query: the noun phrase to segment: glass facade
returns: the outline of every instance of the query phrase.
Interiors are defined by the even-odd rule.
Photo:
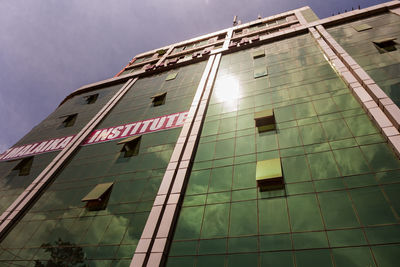
[[[23,198],[23,214],[15,218],[4,211],[15,211],[11,205],[60,154],[56,151],[34,155],[32,160],[22,158],[0,161],[0,266],[192,266],[297,266],[380,266],[397,266],[400,249],[400,162],[386,130],[371,113],[335,64],[328,60],[326,49],[317,38],[314,26],[302,27],[308,22],[319,22],[310,8],[302,8],[272,17],[183,42],[140,57],[117,78],[80,89],[68,98],[47,118],[15,145],[20,146],[76,134],[86,127],[96,125],[92,132],[177,113],[189,111],[186,121],[178,127],[118,139],[104,138],[102,142],[82,142],[78,149],[64,150],[70,153],[51,176],[50,182],[42,186],[31,202]],[[360,18],[342,20],[325,28],[388,95],[399,105],[399,52],[395,38],[399,38],[400,15],[381,10],[371,15],[367,13]],[[218,43],[218,49],[192,57],[192,46],[212,45],[212,41]],[[97,124],[91,121],[103,107],[111,107]],[[182,56],[169,65],[168,57],[177,52]],[[400,136],[397,127],[390,124],[392,136]],[[12,221],[12,226],[7,232],[2,228],[6,221]],[[143,263],[134,262],[137,255],[143,258]],[[145,64],[163,60],[159,66]],[[78,116],[66,122],[67,117],[74,114]],[[130,84],[127,91],[121,90],[125,84]],[[264,29],[284,25],[271,31]],[[117,101],[113,100],[119,93],[122,97]],[[137,78],[132,85],[129,78]],[[269,186],[270,181],[280,182]],[[152,264],[155,258],[160,264]]]
[[[223,56],[221,62],[205,120],[198,148],[169,254],[167,266],[374,266],[397,262],[395,256],[381,255],[391,250],[400,250],[400,246],[391,244],[400,240],[394,233],[400,230],[398,223],[398,210],[393,206],[400,198],[388,192],[397,190],[396,178],[400,176],[399,161],[349,90],[325,59],[310,35],[304,35]],[[281,158],[285,185],[284,189],[260,191],[256,183],[256,163],[261,160]],[[254,112],[273,108],[276,121],[276,130],[259,133],[255,125]],[[268,76],[253,78],[253,70],[260,66],[267,66]],[[391,242],[376,242],[374,235],[393,235]],[[265,56],[252,58],[260,50],[265,50]]]
[[[136,247],[163,176],[181,129],[175,128],[170,130],[147,134],[141,137],[139,155],[125,158],[121,151],[122,145],[118,145],[119,140],[81,147],[63,169],[58,173],[53,182],[40,198],[1,243],[0,265],[5,266],[13,263],[24,266],[37,266],[38,262],[46,266],[66,253],[73,257],[66,260],[69,264],[76,262],[77,266],[128,266]],[[98,129],[188,110],[190,106],[205,65],[203,62],[171,71],[177,74],[175,79],[166,82],[167,72],[142,79],[135,83],[130,90],[105,119],[98,125]],[[88,211],[81,199],[99,183],[114,182],[106,210]],[[150,97],[159,91],[167,91],[167,97],[164,105],[153,107]],[[53,153],[40,155],[49,157]],[[70,106],[69,101],[62,105]],[[71,253],[72,248],[77,253]],[[19,182],[14,178],[13,183]]]
[[[370,76],[399,107],[400,105],[400,80],[399,76],[400,66],[400,47],[399,43],[400,37],[400,16],[392,13],[387,13],[375,16],[334,27],[326,29],[334,38],[354,59]],[[384,40],[390,38],[395,38],[395,50],[386,52],[381,50],[374,42]],[[361,31],[357,31],[357,26],[365,24],[370,27]]]
[[[79,132],[116,92],[123,84],[118,84],[112,86],[104,87],[93,92],[79,95],[73,97],[61,105],[43,121],[35,127],[26,135],[13,146],[18,146],[39,142],[48,139],[53,139],[75,134]],[[19,159],[1,162],[0,167],[0,191],[2,192],[0,200],[0,212],[3,213],[17,198],[54,158],[59,152],[53,152],[44,154],[35,155],[28,175],[20,176],[17,170],[13,170],[23,159]],[[68,115],[78,113],[75,123],[70,127],[64,127],[63,122]],[[92,104],[86,104],[85,97],[95,93],[99,94],[97,101]]]

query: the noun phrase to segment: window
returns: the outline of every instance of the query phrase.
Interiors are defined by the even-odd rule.
[[[29,175],[30,171],[33,161],[33,157],[26,157],[28,158],[24,158],[11,170],[15,171],[14,170],[20,171],[19,172],[18,176],[25,176]]]
[[[254,116],[255,124],[258,129],[259,132],[263,132],[273,130],[275,129],[275,120],[274,113],[273,109],[267,109],[269,110],[265,110],[257,112],[256,112]]]
[[[162,92],[164,93],[160,93],[155,95],[150,98],[154,99],[152,100],[153,106],[159,106],[164,104],[166,99],[166,96],[167,92]]]
[[[386,39],[382,39],[373,41],[373,42],[375,46],[381,54],[384,53],[391,52],[397,50],[396,46],[397,44],[394,40],[397,38],[384,38]]]
[[[73,126],[76,120],[77,116],[77,114],[73,114],[71,115],[65,116],[65,118],[63,122],[62,121],[62,126],[66,128],[66,127],[70,127]]]
[[[161,49],[157,51],[158,56],[160,57],[164,55],[167,51],[165,49]]]
[[[262,50],[258,50],[253,52],[252,54],[253,58],[257,58],[266,56],[265,55],[265,52],[263,48]]]
[[[141,136],[134,136],[125,139],[117,143],[118,145],[123,144],[121,151],[123,153],[123,157],[130,157],[138,155],[140,146]]]
[[[357,24],[359,25],[354,25],[353,28],[358,32],[359,32],[367,30],[372,29],[372,27],[370,25],[366,24]]]
[[[266,66],[261,66],[263,67],[258,67],[254,68],[254,78],[259,78],[265,76],[267,76],[268,75],[267,68]]]
[[[98,94],[95,94],[87,96],[84,97],[86,104],[91,104],[95,103],[98,97]]]
[[[271,159],[262,161],[258,161],[256,167],[256,178],[257,184],[261,191],[279,189],[283,188],[283,178],[280,158]]]
[[[170,73],[166,78],[165,80],[167,81],[172,80],[176,78],[178,73]]]
[[[86,202],[86,208],[91,211],[103,210],[106,208],[111,192],[113,184],[112,182],[110,183],[105,183],[96,185],[83,199],[82,197],[82,202]]]

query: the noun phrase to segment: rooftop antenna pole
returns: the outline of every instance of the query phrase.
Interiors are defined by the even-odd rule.
[[[235,15],[233,19],[233,26],[236,26],[238,24],[237,20],[237,16]]]

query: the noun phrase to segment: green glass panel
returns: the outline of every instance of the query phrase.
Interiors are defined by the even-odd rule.
[[[259,230],[261,234],[285,233],[290,231],[289,224],[288,213],[287,211],[286,200],[282,198],[273,198],[271,199],[263,199],[258,201],[259,217]]]
[[[235,141],[234,139],[226,139],[228,140],[224,140],[218,141],[216,142],[214,159],[215,158],[230,157],[231,157],[234,155]]]
[[[212,169],[210,182],[209,187],[209,192],[211,192],[226,191],[231,189],[232,181],[232,172],[233,170],[231,166],[227,167],[217,168]]]
[[[387,226],[375,227],[365,228],[365,230],[368,240],[370,244],[379,244],[396,243],[400,242],[400,226],[398,225],[390,225],[392,226]]]
[[[189,266],[194,266],[195,260],[195,258],[193,257],[169,257],[166,266],[169,267],[177,267],[186,266],[191,267]]]
[[[318,143],[322,143],[326,141],[325,133],[324,132],[320,125],[321,124],[310,124],[312,125],[303,126],[299,127],[300,132],[304,145],[308,145]]]
[[[325,249],[326,250],[313,250],[297,251],[295,252],[296,262],[296,266],[299,267],[320,266],[328,267],[333,266],[329,250]]]
[[[254,178],[256,173],[255,174],[256,168],[255,163],[250,163],[246,164],[243,164],[234,166],[233,188],[234,189],[239,189],[252,187],[256,187],[256,182]]]
[[[327,151],[329,152],[316,153],[307,155],[310,165],[311,172],[313,180],[331,178],[335,177],[339,177],[340,175],[339,171],[332,153],[331,151]]]
[[[333,249],[332,252],[335,263],[337,267],[346,267],[350,266],[359,267],[366,267],[364,266],[372,267],[376,266],[373,258],[372,257],[370,249],[367,247],[355,247],[353,248],[345,248]]]
[[[185,239],[189,239],[198,238],[200,231],[201,223],[204,211],[204,207],[200,206],[201,207],[186,207],[182,208],[179,217],[175,233],[174,239],[176,240]]]
[[[376,179],[375,179],[373,174],[367,174],[363,175],[360,175],[345,177],[345,179],[344,179],[349,189],[350,188],[361,187],[363,186],[376,185],[377,183]]]
[[[338,111],[336,105],[331,98],[325,98],[327,99],[322,99],[313,101],[315,109],[318,115],[321,115],[336,112]]]
[[[262,132],[264,133],[259,133],[256,137],[256,146],[257,152],[268,151],[277,149],[278,147],[276,135],[276,133],[272,132]]]
[[[198,241],[189,241],[187,242],[173,242],[170,249],[169,255],[172,256],[194,255],[196,254],[197,242]]]
[[[282,148],[286,148],[298,146],[301,146],[302,144],[300,137],[300,135],[297,127],[294,128],[284,129],[278,131],[279,146],[282,150]]]
[[[258,266],[258,254],[238,254],[234,255],[229,255],[228,258],[228,267],[234,267],[253,266]]]
[[[249,189],[232,191],[232,200],[233,202],[236,201],[250,200],[257,199],[257,189],[255,188],[253,189]]]
[[[367,161],[374,171],[382,171],[400,168],[400,162],[392,151],[388,148],[387,144],[380,143],[382,144],[377,144],[365,146],[362,146],[361,149],[364,154]]]
[[[315,195],[302,195],[298,196],[290,196],[287,198],[288,202],[290,216],[290,220],[292,227],[292,231],[320,230],[323,228],[322,220],[320,214],[319,209]]]
[[[364,225],[371,225],[387,223],[395,223],[396,221],[395,217],[389,204],[386,200],[379,187],[371,187],[367,188],[354,189],[350,191],[353,201],[358,213],[359,217],[361,221]]]
[[[348,94],[344,94],[342,95],[338,95],[333,97],[333,100],[338,107],[342,110],[346,110],[356,108],[360,108],[360,106],[359,104],[352,95]]]
[[[372,250],[374,255],[379,267],[385,267],[398,266],[399,259],[398,255],[400,254],[400,245],[387,245],[385,246],[380,246],[372,247]]]
[[[362,136],[356,137],[356,140],[359,145],[365,145],[378,143],[382,143],[386,142],[386,141],[383,136],[379,133],[380,134],[375,134],[364,136]]]
[[[292,243],[290,234],[280,234],[278,235],[277,235],[260,236],[260,250],[263,251],[288,250],[292,250]]]
[[[369,172],[369,168],[359,148],[345,148],[347,149],[335,150],[333,152],[336,160],[342,175],[346,176],[349,175],[361,174],[364,173]]]
[[[366,242],[363,231],[360,229],[353,229],[351,230],[345,230],[329,231],[327,232],[329,241],[331,246],[334,247],[357,246],[362,245],[366,245]]]
[[[241,237],[239,238],[229,238],[228,241],[228,251],[232,253],[241,252],[256,252],[258,249],[258,237]]]
[[[378,132],[370,120],[367,115],[363,115],[354,117],[346,118],[345,117],[346,122],[354,136],[359,136],[364,135],[373,134]]]
[[[234,236],[256,234],[258,233],[257,224],[257,201],[247,201],[245,202],[238,202],[232,203],[231,209],[230,224],[230,229],[229,236]]]
[[[217,204],[213,205],[207,205],[205,210],[203,226],[202,227],[201,237],[204,238],[222,237],[227,236],[228,230],[229,212],[230,204]]]
[[[349,227],[355,227],[359,226],[355,213],[353,209],[352,204],[346,192],[347,191],[339,191],[335,192],[329,192],[317,194],[319,199],[322,213],[326,224],[326,227],[331,229]]]
[[[203,128],[202,132],[202,136],[214,135],[218,133],[218,129],[220,121],[221,120],[217,120],[213,121],[205,122]]]
[[[207,194],[207,204],[214,204],[219,203],[230,202],[231,198],[231,192],[229,191],[230,192],[215,193]]]
[[[400,192],[400,184],[391,184],[393,185],[389,185],[383,186],[385,192],[390,202],[395,210],[399,215],[400,211],[400,194],[397,192]]]
[[[254,129],[255,125],[254,119],[252,114],[249,114],[245,115],[237,117],[237,128],[238,132],[239,130],[250,129],[248,128]],[[234,127],[230,129],[231,131],[235,129],[235,127]],[[252,130],[251,133],[254,133]]]
[[[236,138],[236,144],[235,151],[235,155],[243,155],[253,153],[255,153],[255,136],[253,135],[247,135],[249,136],[245,136]]]
[[[238,164],[247,163],[254,162],[252,163],[256,162],[256,154],[251,154],[249,155],[239,156],[235,157],[234,162],[234,164]]]
[[[339,190],[343,190],[347,187],[346,186],[343,179],[341,178],[334,178],[336,179],[320,180],[314,181],[315,188],[317,192],[326,191]]]
[[[293,109],[293,106],[284,106],[286,107],[282,107],[276,108],[274,110],[275,118],[278,123],[287,121],[294,120],[295,116]]]
[[[296,183],[286,184],[286,190],[288,195],[301,194],[306,193],[310,193],[315,191],[314,188],[313,183],[311,182],[299,182],[301,183]]]
[[[210,170],[202,170],[198,171],[192,171],[186,192],[187,195],[196,194],[203,194],[207,192],[208,188],[210,174]]]
[[[300,147],[296,147],[284,149],[279,150],[282,157],[290,157],[298,155],[304,155],[304,147],[302,146],[298,146]]]
[[[301,103],[303,104],[298,104],[294,106],[294,110],[296,117],[296,119],[308,118],[309,117],[316,116],[316,113],[314,108],[312,104],[310,103]]]
[[[199,243],[199,252],[198,252],[200,255],[205,254],[224,254],[226,251],[227,243],[227,239],[223,238],[224,239],[220,239],[200,240]]]
[[[201,256],[197,257],[197,260],[196,267],[201,267],[220,266],[224,266],[225,264],[225,255],[214,255],[210,256]]]
[[[328,241],[325,232],[308,232],[306,233],[293,233],[292,235],[294,247],[296,249],[300,249],[319,248],[324,248],[328,247]]]
[[[210,142],[212,143],[206,143],[200,144],[197,151],[195,160],[198,161],[202,161],[209,160],[213,159],[214,152],[216,143],[214,142]]]
[[[358,145],[355,139],[353,138],[348,138],[350,139],[346,139],[335,141],[331,141],[330,143],[332,150],[344,148],[358,146]]]
[[[218,131],[221,135],[221,133],[225,133],[233,131],[236,127],[236,117],[231,117],[233,118],[225,118],[221,124],[220,122],[219,131]]]
[[[206,195],[202,195],[190,196],[186,195],[184,199],[183,205],[184,207],[189,206],[204,205],[206,201]]]
[[[284,173],[285,182],[290,183],[292,182],[307,181],[311,180],[307,161],[305,156],[296,156],[298,157],[282,158],[283,173]]]
[[[293,267],[294,265],[293,259],[292,252],[272,252],[268,253],[262,253],[261,256],[261,266],[272,266],[289,267]]]
[[[328,121],[322,122],[322,125],[329,141],[333,141],[352,137],[352,135],[349,130],[346,124],[343,120],[331,120],[333,121]]]

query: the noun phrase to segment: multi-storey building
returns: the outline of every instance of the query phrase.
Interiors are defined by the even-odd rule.
[[[400,87],[400,1],[393,1],[361,10],[356,10],[321,20],[307,7],[233,27],[138,55],[115,77],[79,88],[68,96],[53,113],[0,157],[1,206],[0,229],[1,245],[0,266],[306,266],[398,266],[400,250],[400,133],[399,91]]]

